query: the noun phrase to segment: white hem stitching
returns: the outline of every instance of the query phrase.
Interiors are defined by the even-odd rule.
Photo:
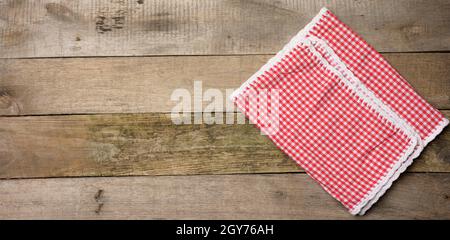
[[[403,119],[379,99],[356,78],[352,73],[326,43],[322,41],[324,45],[330,49],[333,59],[338,61],[343,69],[349,75],[351,79],[345,78],[343,74],[333,67],[315,50],[313,45],[306,36],[328,10],[327,8],[322,8],[309,24],[299,32],[273,57],[237,89],[230,95],[230,100],[233,101],[235,97],[243,92],[253,82],[261,75],[270,69],[276,64],[283,59],[286,54],[290,52],[300,43],[306,44],[325,66],[332,71],[349,87],[362,99],[364,100],[386,119],[398,128],[411,139],[409,145],[393,167],[369,192],[354,208],[349,211],[352,215],[363,215],[373,204],[377,202],[382,195],[390,188],[392,184],[408,166],[412,163],[414,158],[418,157],[425,146],[437,136],[449,123],[448,119],[443,118],[433,132],[422,142],[420,137],[416,131]],[[352,83],[348,80],[354,80],[356,84]]]

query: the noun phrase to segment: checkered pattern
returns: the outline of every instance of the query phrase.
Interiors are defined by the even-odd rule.
[[[446,122],[442,115],[416,94],[408,83],[374,50],[327,10],[323,10],[311,26],[301,32],[280,52],[265,65],[232,95],[232,100],[243,113],[284,152],[294,160],[329,193],[340,202],[353,214],[362,214],[378,199],[413,158],[422,150],[421,146],[426,139],[437,134]],[[318,39],[327,45],[333,52],[333,58],[322,48],[309,39]],[[343,64],[345,71],[341,71],[333,59]]]
[[[380,101],[367,89],[359,89],[365,97],[365,98],[370,99],[373,104],[379,106],[379,111],[384,112],[384,114],[388,116],[394,121],[400,124],[405,130],[409,132],[410,137],[415,137],[417,141],[416,147],[414,149],[414,153],[408,156],[406,160],[401,164],[399,168],[395,169],[391,177],[386,180],[379,191],[374,194],[373,198],[369,199],[368,203],[362,208],[358,214],[363,215],[385,192],[398,177],[412,163],[413,159],[420,155],[420,153],[423,149],[423,144],[420,137],[404,120],[400,118],[390,109],[382,108],[386,106]],[[319,39],[313,39],[311,42],[314,47],[326,61],[342,75],[349,83],[357,88],[361,85],[364,86],[352,73],[346,67],[329,47],[324,42]],[[388,145],[383,147],[389,147]]]
[[[398,114],[402,118],[406,120],[420,135],[423,141],[428,142],[431,135],[435,132],[437,127],[442,123],[444,117],[439,111],[435,109],[414,91],[411,86],[379,53],[328,10],[326,10],[321,16],[319,20],[306,36],[314,36],[325,41],[334,51],[339,58],[346,64],[347,68],[381,100]]]

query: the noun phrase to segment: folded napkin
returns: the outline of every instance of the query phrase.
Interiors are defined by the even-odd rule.
[[[353,214],[363,214],[375,203],[422,150],[448,123],[441,113],[421,98],[398,72],[386,62],[383,57],[339,20],[325,8],[273,58],[231,95],[231,99],[246,116],[284,152],[297,163],[330,194],[339,201]]]

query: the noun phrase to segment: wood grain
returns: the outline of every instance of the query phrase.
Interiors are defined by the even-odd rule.
[[[90,56],[187,55],[260,54],[272,54],[280,50],[282,46],[313,18],[322,6],[327,6],[338,16],[360,34],[379,51],[390,52],[445,51],[449,50],[450,32],[450,2],[446,0],[359,0],[328,1],[324,0],[283,0],[274,2],[269,0],[218,0],[208,1],[186,0],[162,0],[144,1],[141,5],[138,1],[82,0],[78,1],[62,0],[44,0],[40,1],[24,0],[0,0],[0,58],[47,57]]]
[[[36,59],[0,59],[0,115],[68,114],[85,113],[125,113],[148,112],[170,112],[178,102],[169,100],[171,95],[175,89],[187,89],[193,94],[194,81],[202,81],[204,91],[210,88],[215,88],[220,90],[224,96],[224,101],[229,100],[225,97],[227,89],[232,90],[238,87],[267,61],[272,55],[254,55],[250,56],[197,56],[175,57],[158,57],[78,58]],[[414,87],[428,101],[436,107],[450,110],[450,53],[393,53],[384,55]]]
[[[211,174],[246,173],[298,172],[303,171],[273,145],[267,137],[260,134],[256,127],[248,124],[174,125],[169,114],[116,114],[112,115],[79,115],[57,116],[8,117],[0,118],[0,178],[60,177],[75,176],[110,176]],[[445,132],[429,145],[409,171],[420,172],[450,172],[450,132]],[[450,115],[450,111],[445,111],[447,119]]]
[[[95,178],[12,180],[4,180],[0,182],[0,218],[5,219],[164,219],[450,219],[450,174],[414,174],[408,173],[401,177],[378,203],[363,217],[352,217],[342,206],[323,190],[307,174],[287,174],[196,176],[131,177],[117,178]]]

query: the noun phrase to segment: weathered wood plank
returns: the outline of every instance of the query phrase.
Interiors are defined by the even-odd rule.
[[[276,52],[310,20],[323,5],[328,7],[372,44],[380,51],[392,52],[421,51],[440,51],[449,50],[450,29],[450,2],[446,0],[384,0],[372,1],[368,0],[356,1],[350,0],[338,1],[316,0],[283,0],[274,2],[269,0],[216,0],[212,1],[174,0],[135,1],[83,0],[78,1],[60,0],[45,0],[41,1],[23,0],[0,0],[0,58],[74,56],[122,56],[153,55],[270,54]]]
[[[0,218],[5,219],[160,219],[364,219],[450,219],[450,174],[415,174],[409,173],[401,177],[378,203],[364,217],[353,217],[336,201],[324,191],[305,174],[287,174],[196,176],[133,177],[115,178],[77,178],[18,180],[0,180]]]
[[[303,171],[274,146],[266,136],[262,136],[254,126],[249,124],[185,125],[173,125],[169,114],[116,114],[114,115],[80,115],[56,116],[6,117],[0,118],[0,178],[60,177],[71,176],[109,176],[211,174],[248,173],[294,172]],[[419,172],[450,172],[450,132],[446,131],[440,137],[430,144],[422,155],[409,170]],[[445,111],[446,116],[450,116],[450,111]]]
[[[219,89],[223,93],[225,101],[226,89],[235,89],[263,65],[272,56],[268,55],[256,55],[252,56],[202,56],[173,57],[105,58],[23,59],[0,59],[0,115],[68,114],[81,113],[122,113],[145,112],[169,112],[178,103],[169,99],[175,89],[182,88],[187,89],[193,94],[194,81],[202,81],[204,91],[209,88]],[[450,53],[399,53],[383,55],[409,80],[416,90],[436,107],[450,110]]]

